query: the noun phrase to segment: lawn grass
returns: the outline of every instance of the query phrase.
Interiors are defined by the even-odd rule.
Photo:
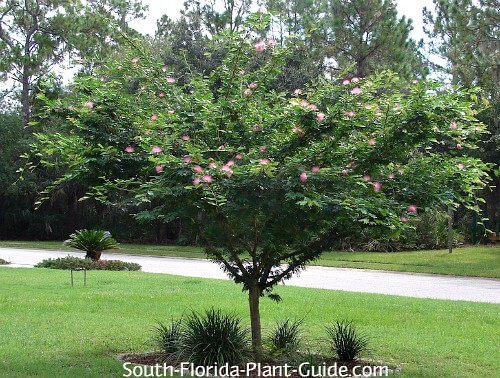
[[[500,245],[498,246],[483,246],[459,248],[453,250],[452,255],[446,250],[417,251],[389,253],[381,252],[326,252],[316,261],[311,265],[352,268],[385,270],[465,276],[500,278]],[[126,244],[120,244],[120,249],[112,252],[117,253],[192,258],[206,258],[203,249],[198,247]],[[35,248],[61,250],[71,250],[59,242],[0,241],[0,246],[24,248]]]
[[[241,287],[229,281],[192,278],[137,272],[92,271],[87,273],[88,284],[84,288],[81,275],[75,277],[75,286],[71,288],[69,272],[43,269],[25,269],[1,267],[0,272],[0,369],[2,377],[121,377],[124,371],[116,358],[119,353],[150,351],[149,338],[157,320],[168,321],[171,316],[178,317],[191,309],[200,310],[213,306],[240,314],[248,325],[247,298]],[[394,365],[403,365],[402,377],[493,377],[500,371],[499,348],[499,306],[494,304],[422,299],[280,286],[276,291],[284,298],[280,304],[262,298],[261,311],[265,334],[278,318],[305,318],[302,349],[317,350],[323,346],[324,325],[338,319],[352,319],[360,330],[368,334],[371,340],[371,352],[366,357]]]

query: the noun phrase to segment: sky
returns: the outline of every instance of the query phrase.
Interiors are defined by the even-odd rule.
[[[167,14],[170,18],[175,19],[180,15],[180,11],[183,7],[184,0],[142,0],[143,4],[148,5],[149,7],[148,17],[143,20],[135,20],[129,24],[141,33],[146,34],[154,35],[156,27],[156,20],[160,18],[162,15]],[[422,30],[423,25],[422,18],[422,10],[425,5],[428,9],[433,9],[433,4],[432,0],[396,0],[399,16],[405,15],[408,18],[412,18],[414,29],[411,35],[413,39],[419,40],[425,36]]]

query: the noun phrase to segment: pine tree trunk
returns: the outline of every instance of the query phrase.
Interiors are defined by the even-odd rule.
[[[256,283],[249,288],[250,321],[251,319],[252,346],[253,356],[256,362],[262,362],[262,335],[260,317],[259,303],[261,294],[261,290]]]
[[[29,134],[30,132],[29,124],[30,120],[30,92],[29,71],[26,65],[23,70],[22,83],[22,114],[23,122],[24,130],[23,128],[25,134]]]

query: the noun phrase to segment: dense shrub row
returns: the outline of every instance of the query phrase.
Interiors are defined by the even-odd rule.
[[[50,258],[43,261],[34,266],[39,268],[62,269],[66,270],[78,268],[84,268],[88,270],[93,270],[132,271],[137,271],[141,269],[141,267],[138,263],[125,262],[118,260],[103,260],[93,261],[90,259],[84,259],[76,257],[68,256],[67,257],[54,259]]]

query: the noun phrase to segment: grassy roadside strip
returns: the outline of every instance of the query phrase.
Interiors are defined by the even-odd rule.
[[[248,325],[247,295],[241,292],[241,287],[229,281],[192,278],[136,272],[93,271],[88,273],[87,287],[76,277],[75,286],[71,287],[68,271],[32,269],[0,268],[0,304],[0,362],[3,377],[120,377],[125,372],[116,358],[120,353],[152,350],[149,338],[157,320],[168,321],[171,316],[177,317],[192,309],[201,310],[214,306],[241,315]],[[353,320],[371,339],[371,351],[365,358],[403,367],[401,377],[479,377],[494,376],[500,369],[498,353],[499,306],[494,304],[420,299],[280,286],[276,291],[284,298],[280,304],[267,299],[262,299],[261,307],[264,335],[278,319],[293,318],[306,318],[302,334],[302,350],[316,350],[323,348],[324,325],[335,320],[344,319]]]
[[[325,252],[313,265],[323,266],[396,271],[482,277],[500,278],[500,246],[481,246],[454,249],[451,255],[447,250],[415,251],[391,253],[371,252]],[[120,244],[120,249],[112,252],[131,254],[191,258],[206,258],[203,249],[198,247],[127,244]],[[0,241],[0,247],[35,248],[71,251],[60,242],[36,242],[14,241]]]

